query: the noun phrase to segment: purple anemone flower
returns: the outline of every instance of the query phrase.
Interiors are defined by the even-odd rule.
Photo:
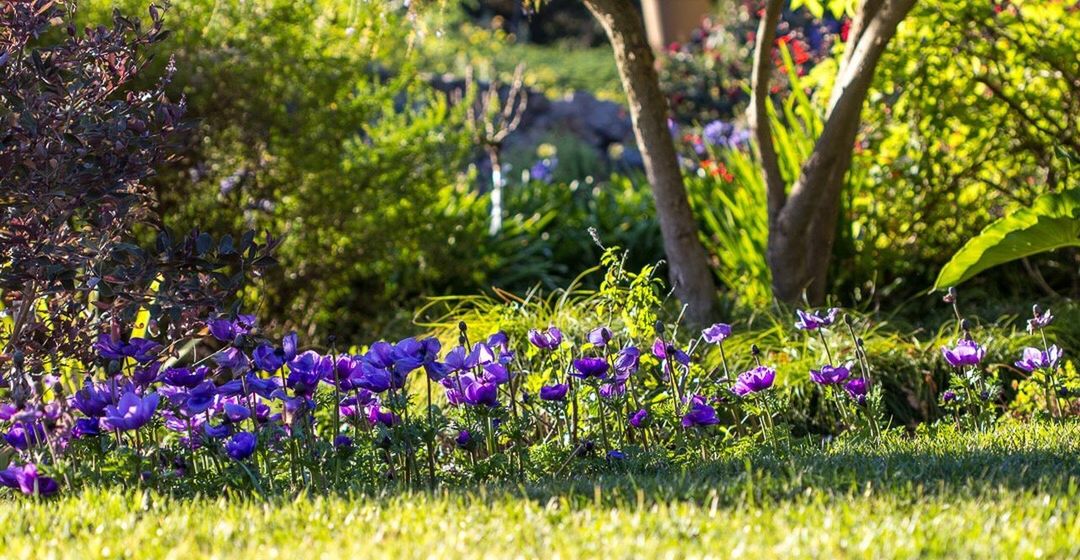
[[[539,395],[542,400],[549,401],[564,401],[569,389],[569,384],[557,384],[559,383],[549,386],[544,386],[540,388]]]
[[[853,378],[844,385],[844,389],[850,397],[856,401],[861,405],[865,404],[865,400],[868,390],[868,384],[864,378]]]
[[[75,392],[74,396],[69,399],[69,403],[78,410],[88,417],[99,417],[104,414],[106,406],[113,404],[112,395],[111,391],[105,385],[95,384],[87,380],[83,388]]]
[[[609,399],[625,395],[626,391],[626,384],[621,382],[617,382],[613,383],[605,383],[600,386],[599,390],[600,398]]]
[[[847,367],[841,366],[833,366],[827,363],[818,370],[810,370],[809,374],[812,382],[822,385],[834,385],[845,381],[850,375],[850,371]]]
[[[1050,309],[1045,310],[1044,312],[1040,310],[1039,306],[1035,305],[1033,308],[1033,318],[1027,321],[1027,328],[1028,332],[1034,334],[1036,330],[1042,329],[1050,325],[1053,321],[1054,317],[1051,313]]]
[[[688,411],[682,417],[681,423],[684,428],[699,427],[718,424],[719,422],[716,411],[712,406],[708,405],[703,397],[699,395],[695,395],[690,399]]]
[[[333,444],[336,449],[348,450],[352,448],[354,444],[353,439],[347,435],[341,434],[336,436],[333,440]]]
[[[145,363],[153,360],[163,347],[156,342],[141,338],[133,338],[126,342],[117,340],[106,334],[101,334],[94,346],[102,357],[111,360],[122,360],[126,358],[131,358],[140,363]]]
[[[974,340],[968,339],[961,339],[954,348],[950,349],[946,347],[942,347],[942,352],[947,362],[954,367],[973,366],[979,364],[984,357],[986,352],[984,348],[977,344]]]
[[[35,421],[31,422],[16,422],[3,437],[11,446],[20,451],[24,451],[33,447],[45,441],[46,434],[44,426],[38,422]]]
[[[455,439],[455,442],[458,446],[463,448],[468,446],[471,441],[471,434],[466,429],[461,429]]]
[[[50,496],[58,492],[58,483],[52,478],[40,475],[34,463],[28,463],[21,467],[13,465],[0,472],[0,485],[20,490],[24,495]]]
[[[79,439],[99,435],[101,432],[100,419],[96,418],[78,418],[75,422],[71,430],[72,437],[75,439]]]
[[[232,427],[228,424],[222,424],[215,426],[208,421],[202,424],[203,431],[206,436],[213,439],[221,439],[229,436],[232,431]]]
[[[498,387],[496,384],[477,381],[464,387],[464,402],[469,405],[476,406],[485,405],[483,406],[494,407],[498,406]]]
[[[589,332],[586,339],[593,345],[597,347],[605,347],[611,341],[613,334],[609,328],[605,326],[601,326]]]
[[[528,339],[531,344],[538,348],[546,350],[553,350],[562,344],[563,336],[561,332],[557,327],[549,326],[546,330],[542,330],[533,329],[528,332]]]
[[[225,445],[225,450],[227,455],[234,460],[241,461],[248,458],[254,453],[257,443],[257,436],[248,432],[239,432],[232,436]]]
[[[605,377],[607,373],[609,365],[605,359],[601,357],[585,357],[573,360],[572,364],[575,371],[570,374],[581,379],[595,378],[600,379]]]
[[[654,342],[652,349],[652,354],[657,358],[665,362],[663,366],[665,375],[670,374],[672,367],[672,361],[687,366],[691,363],[691,359],[688,353],[672,345],[668,345],[662,339],[658,338]]]
[[[400,422],[398,416],[391,411],[383,409],[377,401],[369,406],[368,413],[368,421],[372,424],[380,424],[389,427],[396,425]]]
[[[942,395],[942,399],[944,403],[949,403],[955,401],[957,397],[957,395],[954,391],[950,390],[946,390]]]
[[[204,412],[210,408],[214,403],[214,399],[217,394],[217,389],[212,381],[204,381],[204,382],[188,391],[182,409],[190,416]]]
[[[641,353],[639,349],[633,346],[628,346],[619,351],[614,360],[613,367],[618,377],[625,380],[638,371],[640,364],[640,357]]]
[[[223,412],[228,420],[233,423],[239,423],[251,417],[251,411],[249,407],[237,403],[225,402],[223,405]]]
[[[247,368],[249,364],[247,357],[240,350],[230,347],[214,355],[214,360],[221,368],[232,371],[243,370]]]
[[[1015,362],[1015,366],[1029,373],[1040,369],[1053,370],[1062,356],[1062,351],[1058,346],[1052,345],[1045,352],[1037,348],[1029,347],[1024,349],[1021,360]]]
[[[297,352],[298,337],[295,332],[291,332],[282,338],[282,346],[277,349],[267,344],[262,344],[255,349],[252,354],[253,361],[258,369],[270,373],[274,373],[287,363],[295,359]]]
[[[205,380],[210,368],[201,366],[194,369],[186,368],[167,368],[161,375],[161,381],[168,385],[176,387],[194,388]]]
[[[764,366],[757,366],[757,367],[739,374],[732,390],[737,395],[742,396],[767,390],[771,387],[774,381],[776,373],[774,369]]]
[[[136,430],[150,422],[158,406],[160,398],[157,393],[150,393],[142,397],[130,391],[122,395],[116,406],[108,406],[105,411],[105,416],[102,422],[103,427],[110,431],[123,431]]]
[[[648,413],[645,409],[641,409],[631,415],[629,419],[629,424],[635,428],[641,428],[647,419],[648,417]]]
[[[242,314],[233,319],[229,319],[225,317],[220,317],[207,321],[207,325],[215,338],[224,342],[233,342],[237,336],[249,333],[256,323],[256,319],[254,315],[246,315]]]
[[[625,453],[620,450],[611,450],[607,453],[607,457],[609,460],[618,461],[625,460],[627,456]]]
[[[732,333],[732,329],[731,325],[723,323],[717,323],[702,331],[703,336],[705,341],[712,344],[718,344],[727,339]]]
[[[798,319],[794,326],[801,330],[808,331],[812,331],[832,325],[835,321],[839,312],[839,308],[831,308],[823,315],[819,312],[807,312],[800,310],[796,311]]]

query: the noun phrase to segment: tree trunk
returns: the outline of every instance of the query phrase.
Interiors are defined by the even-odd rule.
[[[687,319],[701,325],[712,318],[716,290],[706,253],[698,236],[697,224],[689,204],[673,141],[667,124],[668,112],[667,102],[660,88],[652,51],[647,42],[641,15],[631,0],[582,0],[604,29],[611,43],[631,114],[635,136],[642,155],[647,176],[651,185],[673,287],[677,296],[687,307]]]
[[[910,11],[916,0],[862,0],[853,22],[826,112],[823,130],[789,193],[784,185],[774,147],[765,104],[769,102],[769,81],[775,29],[784,0],[768,0],[758,33],[752,89],[753,97],[750,119],[757,143],[768,195],[769,235],[767,258],[772,275],[774,296],[781,301],[793,303],[804,297],[812,304],[821,304],[826,296],[828,271],[839,218],[842,192],[860,122],[860,114],[871,84],[876,65],[899,24]]]

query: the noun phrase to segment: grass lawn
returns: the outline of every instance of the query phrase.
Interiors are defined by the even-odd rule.
[[[629,472],[592,479],[555,480],[520,486],[463,487],[434,492],[366,492],[352,495],[259,499],[230,496],[172,498],[146,491],[94,488],[46,501],[6,498],[0,505],[0,547],[8,557],[150,558],[237,557],[258,553],[252,558],[576,557],[782,557],[972,557],[999,558],[1080,556],[1080,426],[1009,425],[985,435],[962,435],[948,428],[910,438],[897,435],[880,447],[840,441],[821,451],[806,445],[782,454],[760,449],[736,452],[726,461],[681,472]]]

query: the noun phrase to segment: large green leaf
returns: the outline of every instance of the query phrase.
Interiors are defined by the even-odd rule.
[[[935,284],[935,289],[944,289],[961,283],[989,268],[1028,256],[1064,247],[1080,246],[1080,188],[1063,192],[1046,194],[1039,197],[1031,207],[1019,210],[992,223],[977,236],[969,240],[942,269]]]

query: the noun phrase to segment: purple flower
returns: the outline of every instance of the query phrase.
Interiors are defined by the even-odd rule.
[[[213,439],[221,439],[227,437],[232,431],[230,424],[222,424],[215,426],[211,425],[208,421],[202,424],[203,431],[206,436]]]
[[[178,387],[192,388],[203,382],[209,372],[208,368],[204,366],[200,366],[193,370],[189,368],[169,368],[165,370],[161,376],[161,380],[166,384],[171,386]]]
[[[237,403],[225,402],[223,406],[225,416],[231,423],[239,423],[251,417],[251,413],[249,407]]]
[[[254,453],[257,443],[257,436],[248,432],[239,432],[232,436],[225,445],[225,450],[227,455],[234,460],[241,461],[248,458]]]
[[[40,475],[34,463],[28,463],[23,466],[10,466],[4,471],[0,471],[0,485],[19,489],[23,494],[28,495],[50,496],[58,492],[58,484],[54,479]]]
[[[732,149],[737,148],[749,142],[749,130],[738,128],[730,123],[719,120],[714,120],[703,127],[701,136],[705,143],[711,146]]]
[[[19,422],[14,424],[8,432],[3,437],[13,448],[24,451],[45,441],[45,430],[43,425],[37,422]]]
[[[471,374],[460,375],[457,379],[446,378],[442,383],[447,387],[447,397],[451,404],[455,405],[466,404],[472,406],[485,405],[491,407],[497,407],[498,385],[477,378]]]
[[[727,339],[732,333],[732,328],[729,324],[717,323],[706,329],[701,332],[705,341],[712,344],[718,344]]]
[[[626,459],[626,454],[619,450],[610,450],[607,454],[607,458],[610,460],[618,461]]]
[[[539,395],[542,400],[549,401],[564,401],[569,389],[569,384],[557,384],[559,383],[549,386],[544,386],[540,388]]]
[[[562,344],[563,336],[561,332],[557,327],[549,326],[546,330],[542,331],[541,330],[533,329],[528,332],[528,338],[529,342],[538,348],[548,350],[553,350]]]
[[[574,359],[572,363],[575,373],[570,374],[581,379],[596,378],[600,379],[605,377],[609,367],[607,361],[601,357],[582,357],[584,358]]]
[[[292,360],[288,362],[289,372],[285,384],[298,395],[308,396],[314,393],[320,380],[331,377],[335,366],[330,356],[323,356],[314,351],[309,350],[297,356]]]
[[[438,362],[438,357],[441,350],[441,344],[439,340],[433,337],[429,337],[420,341],[422,349],[422,361],[425,372],[432,381],[439,381],[447,376],[449,372],[448,368],[443,364]]]
[[[631,345],[619,351],[614,360],[613,366],[617,377],[624,380],[628,378],[639,370],[641,351]]]
[[[857,401],[860,405],[865,404],[865,400],[868,390],[868,386],[866,380],[862,378],[853,378],[844,385],[844,389],[850,397]]]
[[[690,356],[685,352],[672,345],[666,344],[664,340],[657,338],[654,342],[652,349],[652,354],[657,358],[661,360],[667,360],[670,358],[679,363],[685,365],[689,365],[691,361]]]
[[[607,327],[601,327],[597,328],[588,333],[587,340],[593,345],[597,347],[604,347],[609,343],[613,336],[612,331]]]
[[[464,346],[457,346],[449,351],[446,356],[444,362],[449,372],[455,372],[468,370],[476,364],[469,364],[469,358],[467,350]]]
[[[455,439],[455,442],[458,446],[463,448],[468,446],[471,441],[471,435],[466,429],[461,429]]]
[[[94,346],[102,357],[111,360],[122,360],[126,358],[131,358],[140,363],[144,363],[153,359],[161,349],[161,345],[153,341],[141,338],[133,338],[127,342],[117,340],[105,334],[101,334]]]
[[[956,400],[957,396],[955,392],[951,390],[946,390],[942,396],[943,402],[948,403],[952,402]]]
[[[772,385],[774,381],[776,373],[774,369],[764,366],[759,366],[739,374],[731,391],[740,396],[745,396],[751,393],[757,393],[769,389]]]
[[[629,424],[635,428],[641,428],[643,424],[648,418],[648,413],[645,409],[641,409],[631,415],[629,419]]]
[[[1052,345],[1045,351],[1030,347],[1024,349],[1021,360],[1015,362],[1016,367],[1030,373],[1040,369],[1053,370],[1056,366],[1062,355],[1062,351],[1058,346]]]
[[[70,404],[88,417],[98,417],[103,416],[106,406],[113,404],[112,395],[107,386],[91,383],[88,379],[83,389],[75,392],[74,396],[69,399]]]
[[[531,166],[529,173],[531,179],[537,181],[545,183],[551,183],[553,179],[553,171],[559,160],[553,157],[540,160]]]
[[[248,367],[248,359],[241,351],[235,348],[229,347],[214,355],[214,360],[220,368],[233,371],[245,369]]]
[[[626,389],[626,383],[616,382],[614,383],[606,383],[601,385],[599,391],[601,398],[608,399],[625,395]]]
[[[833,366],[830,364],[826,364],[819,370],[810,370],[809,374],[812,381],[821,385],[832,385],[840,383],[847,379],[850,375],[850,371],[847,367],[841,366]]]
[[[211,381],[206,381],[188,391],[182,407],[185,413],[191,416],[204,412],[213,405],[214,399],[217,394],[217,389]]]
[[[101,434],[100,421],[98,418],[81,418],[76,420],[71,430],[72,438],[79,439],[86,437],[95,436]]]
[[[160,398],[156,392],[141,397],[130,391],[121,396],[116,406],[110,406],[106,408],[102,424],[104,428],[110,431],[116,430],[121,431],[136,430],[149,423],[158,406]]]
[[[207,325],[215,338],[224,342],[233,342],[237,336],[248,333],[255,325],[256,320],[254,315],[238,315],[235,320],[231,320],[225,317],[220,317],[207,321]]]
[[[390,427],[400,422],[400,419],[391,411],[382,409],[379,403],[377,401],[369,406],[368,415],[368,421],[373,424],[381,424],[385,426]]]
[[[294,359],[297,354],[297,348],[298,338],[296,332],[291,332],[282,339],[282,346],[276,349],[267,344],[263,344],[257,347],[252,354],[253,361],[258,369],[269,373],[273,373],[280,369],[284,364]]]
[[[1042,329],[1050,325],[1054,319],[1049,308],[1045,312],[1041,312],[1038,305],[1034,305],[1033,308],[1033,318],[1028,320],[1027,325],[1028,332],[1032,334],[1037,330]]]
[[[800,310],[796,311],[798,319],[794,326],[801,330],[812,331],[832,325],[835,321],[840,310],[837,308],[830,308],[825,315],[821,315],[820,312],[807,312]]]
[[[985,349],[980,346],[974,341],[970,339],[961,339],[953,349],[942,347],[942,352],[947,362],[954,367],[960,368],[966,366],[971,366],[979,364],[986,354]]]
[[[361,366],[361,375],[355,382],[358,387],[377,393],[381,393],[388,390],[392,384],[390,372],[384,369],[378,368],[370,363],[364,362]]]
[[[352,448],[354,443],[352,438],[344,434],[340,434],[335,437],[333,441],[334,448],[347,450]]]
[[[690,399],[688,411],[682,417],[681,424],[685,428],[705,426],[718,424],[719,422],[716,411],[712,406],[708,405],[703,397],[699,395],[695,395]]]

